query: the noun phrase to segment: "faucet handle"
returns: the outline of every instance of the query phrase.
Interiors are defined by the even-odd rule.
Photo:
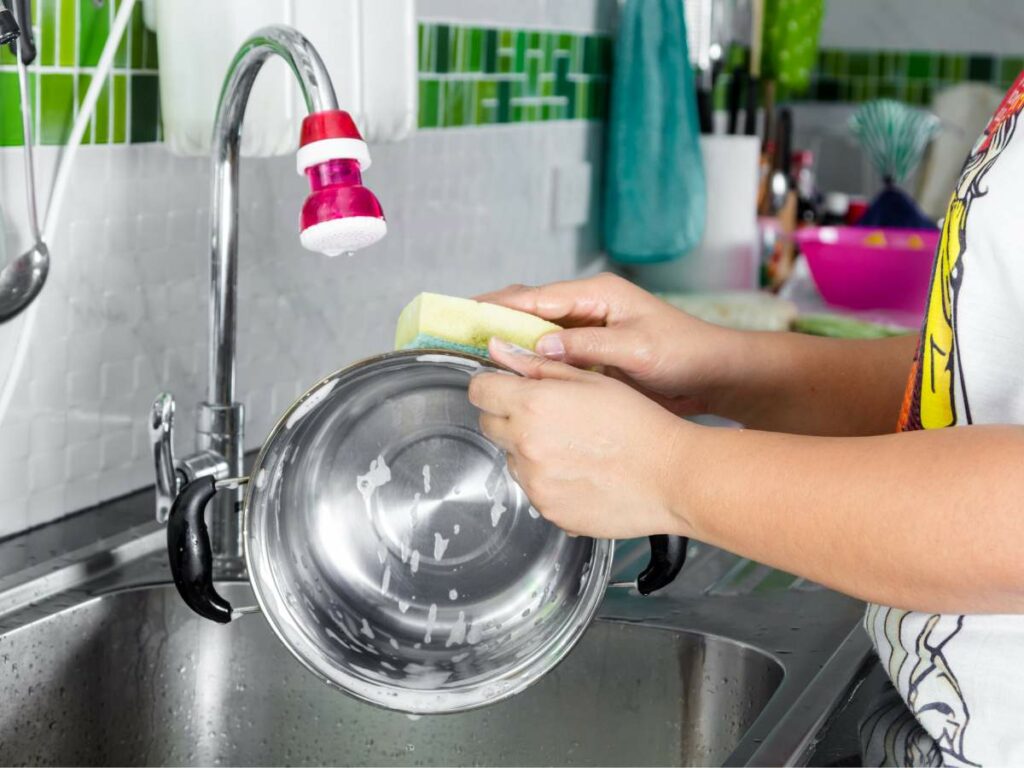
[[[154,459],[156,480],[156,520],[160,523],[166,523],[171,506],[179,490],[180,480],[175,464],[173,449],[173,427],[175,404],[173,396],[169,393],[160,393],[152,406],[149,428],[151,444]]]

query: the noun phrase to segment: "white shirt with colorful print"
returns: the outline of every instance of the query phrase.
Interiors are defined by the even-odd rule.
[[[1023,72],[969,155],[949,205],[936,258],[925,321],[900,420],[900,430],[933,429],[973,424],[1024,424],[1024,126],[1020,126],[1024,95]],[[901,764],[1024,765],[1024,615],[943,615],[912,612],[874,605],[868,608],[864,623],[896,688],[933,743],[926,747],[919,739],[890,739],[906,753],[888,756]],[[920,557],[943,558],[943,553],[930,550],[928,534],[922,533]],[[1024,583],[1024,545],[1022,541],[1021,578]]]

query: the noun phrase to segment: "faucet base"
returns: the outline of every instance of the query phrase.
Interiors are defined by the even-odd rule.
[[[200,452],[209,452],[224,458],[227,477],[240,477],[243,473],[244,408],[242,404],[216,405],[204,402],[199,405],[197,432],[197,447]],[[242,489],[220,493],[212,504],[209,514],[211,541],[215,562],[224,561],[230,571],[237,568],[231,564],[238,560],[244,573],[244,547],[242,541]]]

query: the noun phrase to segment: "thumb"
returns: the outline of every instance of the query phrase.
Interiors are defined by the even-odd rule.
[[[582,327],[563,330],[546,335],[539,340],[536,346],[537,353],[551,360],[560,361],[581,368],[600,366],[619,368],[627,373],[636,372],[648,350],[646,344],[636,331],[619,328],[597,327]]]
[[[525,377],[533,379],[549,379],[574,380],[583,377],[585,373],[569,365],[542,357],[522,347],[495,337],[489,341],[489,354],[494,361]]]

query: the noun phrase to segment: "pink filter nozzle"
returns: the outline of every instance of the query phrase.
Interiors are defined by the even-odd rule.
[[[337,110],[312,114],[303,120],[301,145],[297,155],[297,170],[309,179],[311,191],[302,208],[300,219],[300,241],[305,248],[332,256],[355,251],[373,244],[383,238],[387,230],[385,218],[379,202],[371,190],[362,185],[362,171],[369,167],[370,159],[368,149],[350,116],[344,111]]]

